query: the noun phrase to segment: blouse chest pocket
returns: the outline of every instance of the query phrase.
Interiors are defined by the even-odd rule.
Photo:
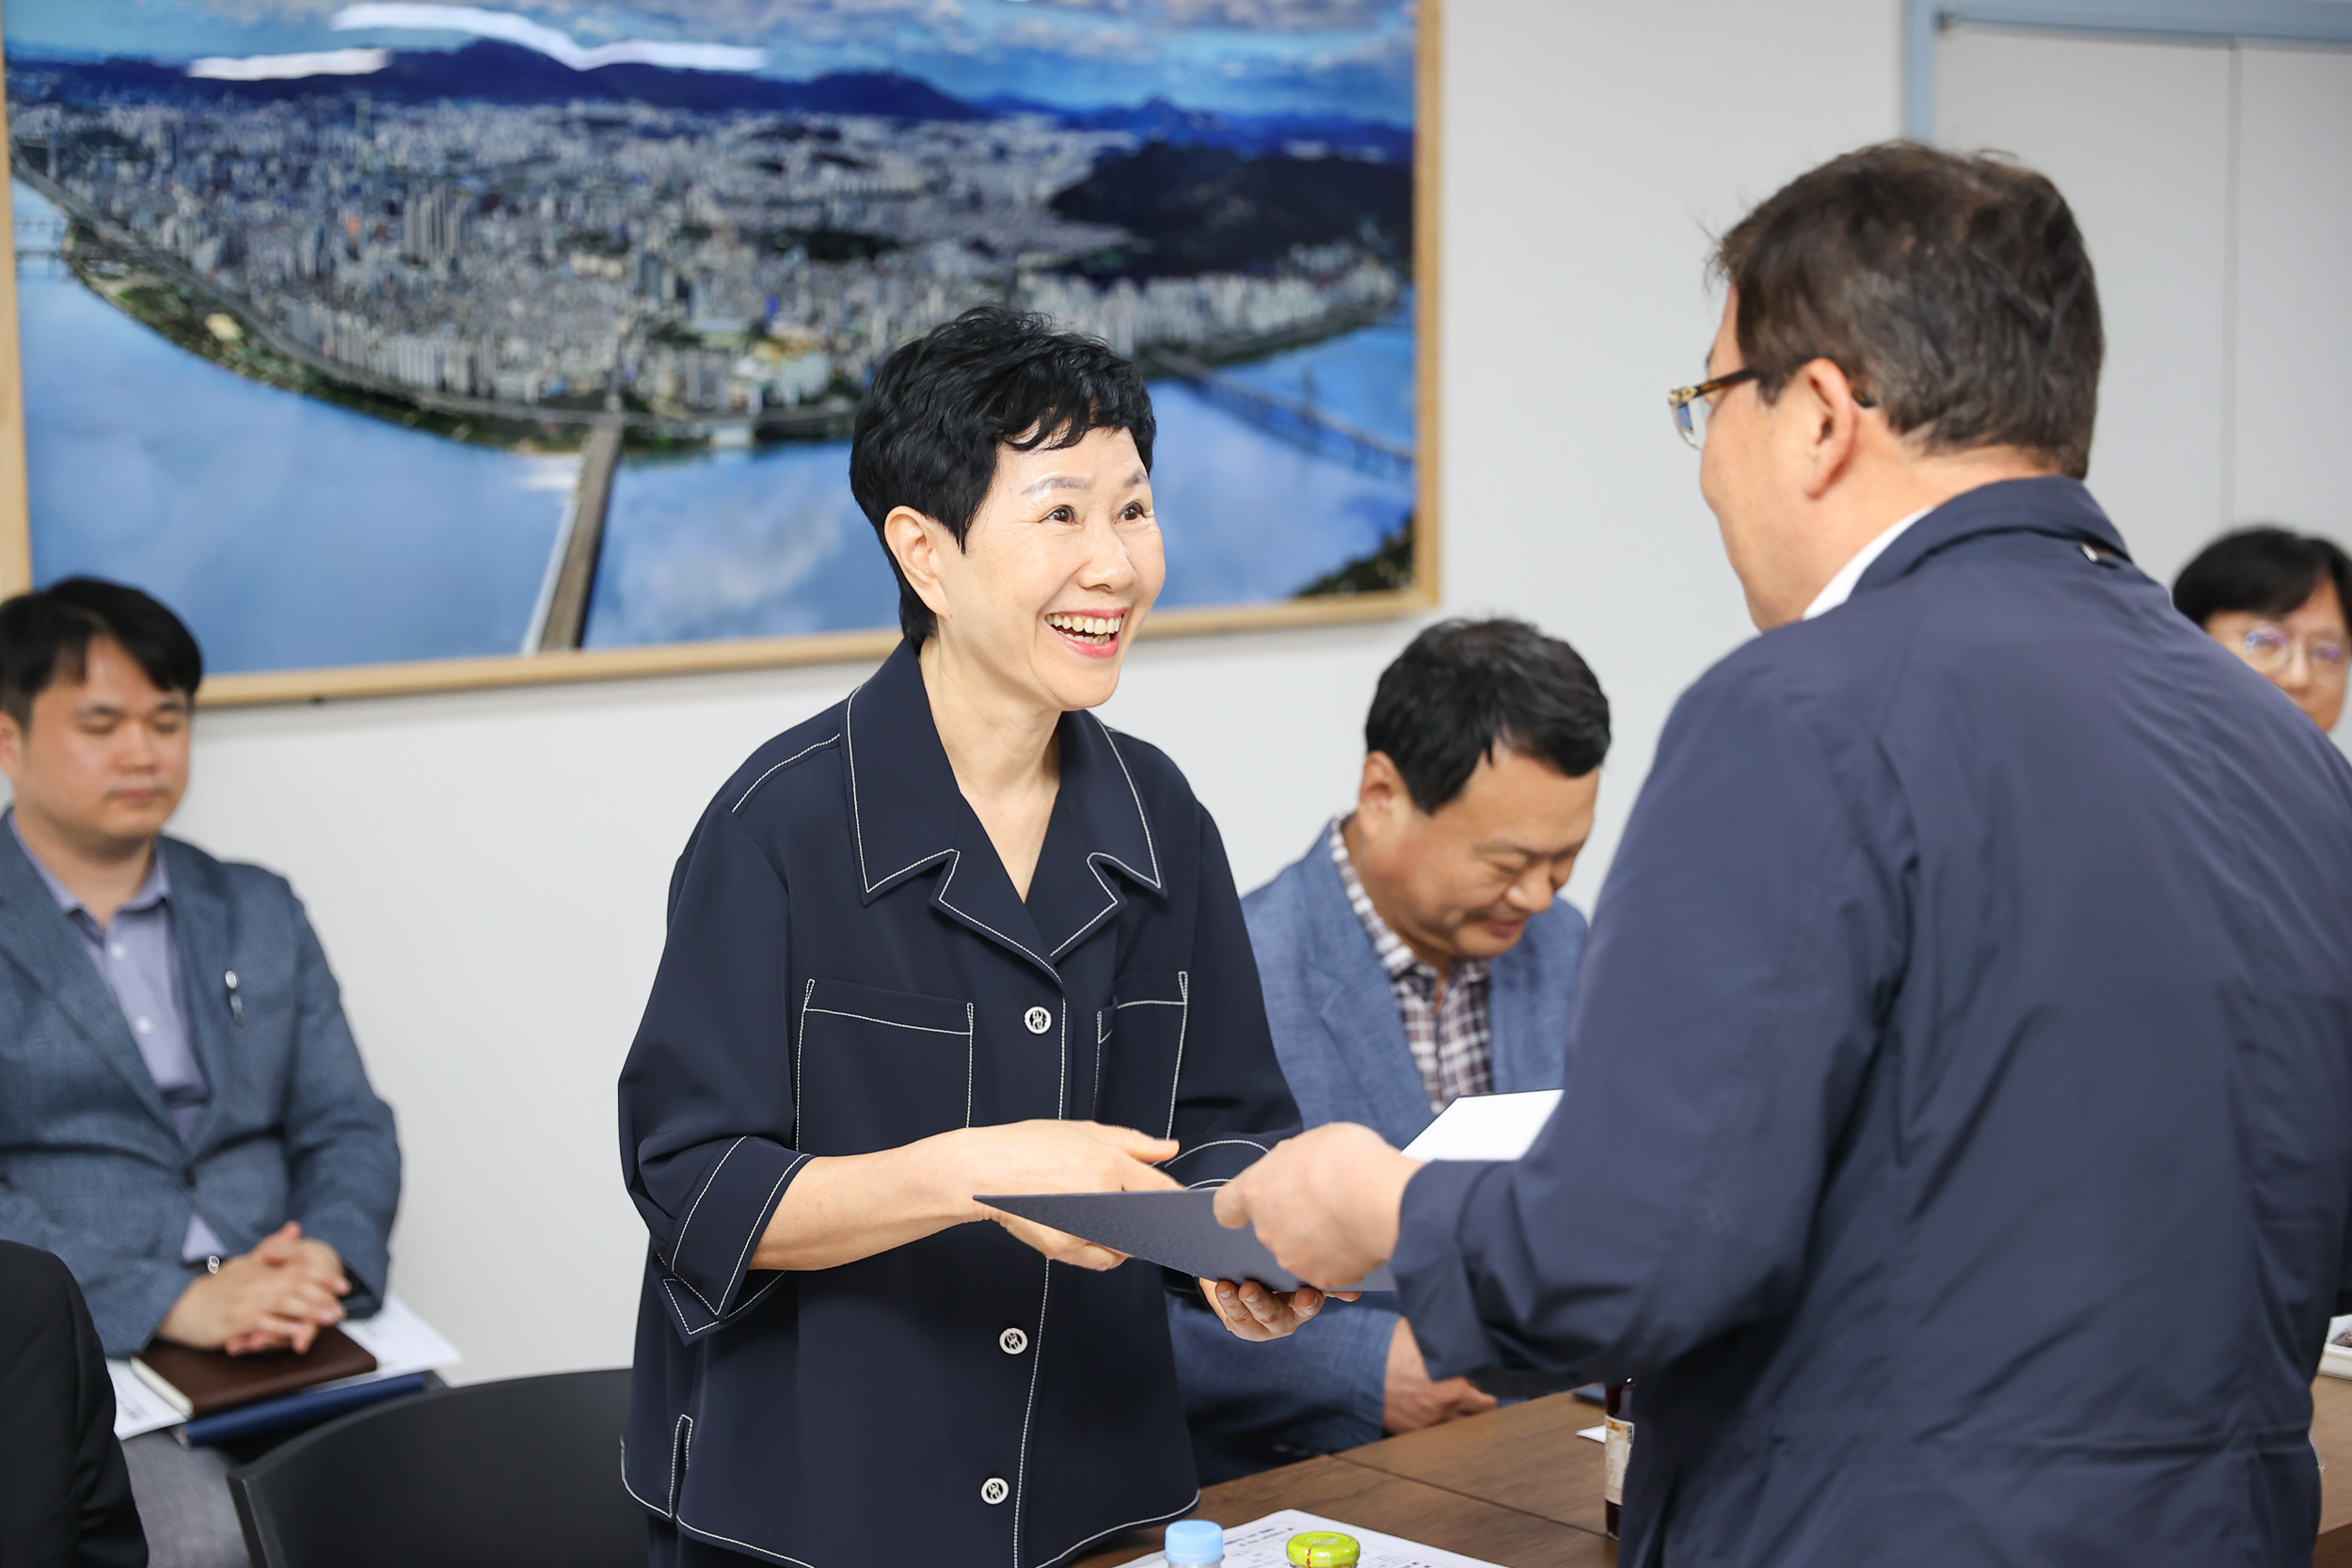
[[[1188,1018],[1189,976],[1185,971],[1130,974],[1116,978],[1112,1003],[1096,1017],[1098,1106],[1095,1119],[1137,1129],[1154,1136],[1168,1136],[1172,1127]]]
[[[795,1046],[796,1147],[811,1155],[849,1155],[887,1148],[970,1124],[974,1074],[973,1005],[964,1001],[879,989],[829,979],[811,979],[804,989]]]

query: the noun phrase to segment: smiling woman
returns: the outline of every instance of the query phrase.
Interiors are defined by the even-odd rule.
[[[1041,318],[985,307],[899,348],[882,366],[857,421],[850,483],[897,574],[904,642],[847,702],[767,743],[719,790],[678,866],[662,965],[621,1086],[625,1172],[651,1237],[624,1475],[656,1518],[653,1561],[716,1564],[745,1548],[771,1561],[903,1561],[902,1516],[924,1518],[947,1556],[1044,1568],[1114,1531],[1184,1513],[1197,1497],[1158,1275],[1100,1246],[986,1207],[976,1196],[1136,1190],[1228,1180],[1295,1122],[1216,828],[1166,756],[1095,720],[1166,578],[1151,481],[1155,425],[1141,374],[1101,342],[1054,331]],[[1322,1294],[1200,1280],[1202,1295],[1240,1339],[1283,1338],[1316,1315]]]

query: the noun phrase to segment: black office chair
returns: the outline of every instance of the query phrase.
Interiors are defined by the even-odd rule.
[[[646,1513],[626,1495],[619,1476],[620,1440],[628,1400],[628,1371],[611,1369],[432,1390],[353,1413],[296,1437],[229,1477],[252,1560],[263,1568],[643,1568],[648,1549]]]

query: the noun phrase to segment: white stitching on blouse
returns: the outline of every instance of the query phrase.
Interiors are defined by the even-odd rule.
[[[1172,1138],[1173,1127],[1181,1084],[1181,1076],[1189,1014],[1189,992],[1188,971],[1178,971],[1177,975],[1183,1010],[1180,1019],[1175,1068],[1172,1077],[1167,1127],[1163,1138]]]
[[[813,1566],[799,1559],[696,1527],[677,1516],[674,1516],[674,1521],[680,1529],[708,1541],[716,1542],[739,1547],[762,1557],[787,1563],[795,1564],[797,1568],[813,1568]]]
[[[778,1194],[795,1172],[810,1156],[801,1152],[780,1175],[768,1199],[764,1201],[760,1211],[763,1222],[768,1217]],[[736,1266],[728,1277],[731,1288],[744,1272],[744,1264],[765,1227],[764,1223],[756,1223],[746,1237]]]
[[[1162,886],[1156,856],[1156,851],[1146,813],[1129,769],[1117,745],[1115,733],[1099,720],[1094,719],[1120,767],[1128,785],[1147,844],[1147,853],[1152,857],[1152,874],[1147,879],[1156,890]]]
[[[625,1489],[632,1498],[648,1511],[664,1518],[672,1516],[670,1511],[649,1501],[635,1492],[628,1480],[628,1467],[627,1446],[625,1441],[621,1444],[622,1451],[621,1477]],[[675,1476],[675,1450],[673,1460],[673,1470]]]
[[[1040,1374],[1043,1361],[1047,1307],[1049,1304],[1053,1262],[1048,1259],[1045,1262],[1037,1333],[1031,1341],[1032,1379],[1025,1412],[1014,1494],[1013,1565],[1019,1568],[1022,1532],[1025,1505],[1025,1473],[1026,1452]]]
[[[1177,1510],[1152,1515],[1113,1527],[1083,1540],[1045,1560],[1051,1561],[1073,1556],[1097,1542],[1120,1531],[1171,1520],[1190,1512],[1200,1502],[1200,1493],[1197,1488],[1191,1498]]]
[[[812,976],[804,988],[803,1011],[796,1036],[793,1058],[793,1095],[795,1106],[792,1132],[792,1143],[798,1148],[803,1109],[803,1070],[806,1021],[817,982]]]
[[[949,869],[935,896],[937,902],[978,928],[988,932],[1039,963],[1049,971],[1058,973],[1051,961],[1041,957],[1014,939],[1005,935],[949,901],[947,895],[960,865],[961,850],[949,850],[945,852],[950,859]]]
[[[858,1020],[898,1028],[948,1035],[968,1035],[970,1030],[960,1031],[909,1023],[835,1009],[822,1009],[804,1005],[803,1017],[812,1012]]]
[[[730,810],[731,815],[739,813],[755,791],[775,772],[789,766],[817,750],[838,741],[841,736],[837,734],[808,747],[792,756],[772,766],[753,782]]]
[[[687,1231],[702,1200],[712,1187],[727,1161],[749,1134],[739,1136],[723,1155],[721,1161],[716,1164],[694,1198],[673,1243],[672,1254],[674,1258],[681,1256]]]

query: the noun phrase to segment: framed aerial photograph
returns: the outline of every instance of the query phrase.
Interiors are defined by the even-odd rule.
[[[895,582],[847,483],[848,440],[864,388],[892,348],[980,303],[1010,303],[1105,341],[1146,369],[1160,427],[1153,480],[1169,576],[1145,635],[1391,616],[1438,602],[1432,315],[1435,0],[508,0],[483,6],[317,0],[4,0],[13,302],[0,297],[0,362],[14,335],[22,396],[0,404],[0,590],[86,573],[139,584],[181,611],[207,650],[207,702],[257,702],[878,656],[896,641]]]

